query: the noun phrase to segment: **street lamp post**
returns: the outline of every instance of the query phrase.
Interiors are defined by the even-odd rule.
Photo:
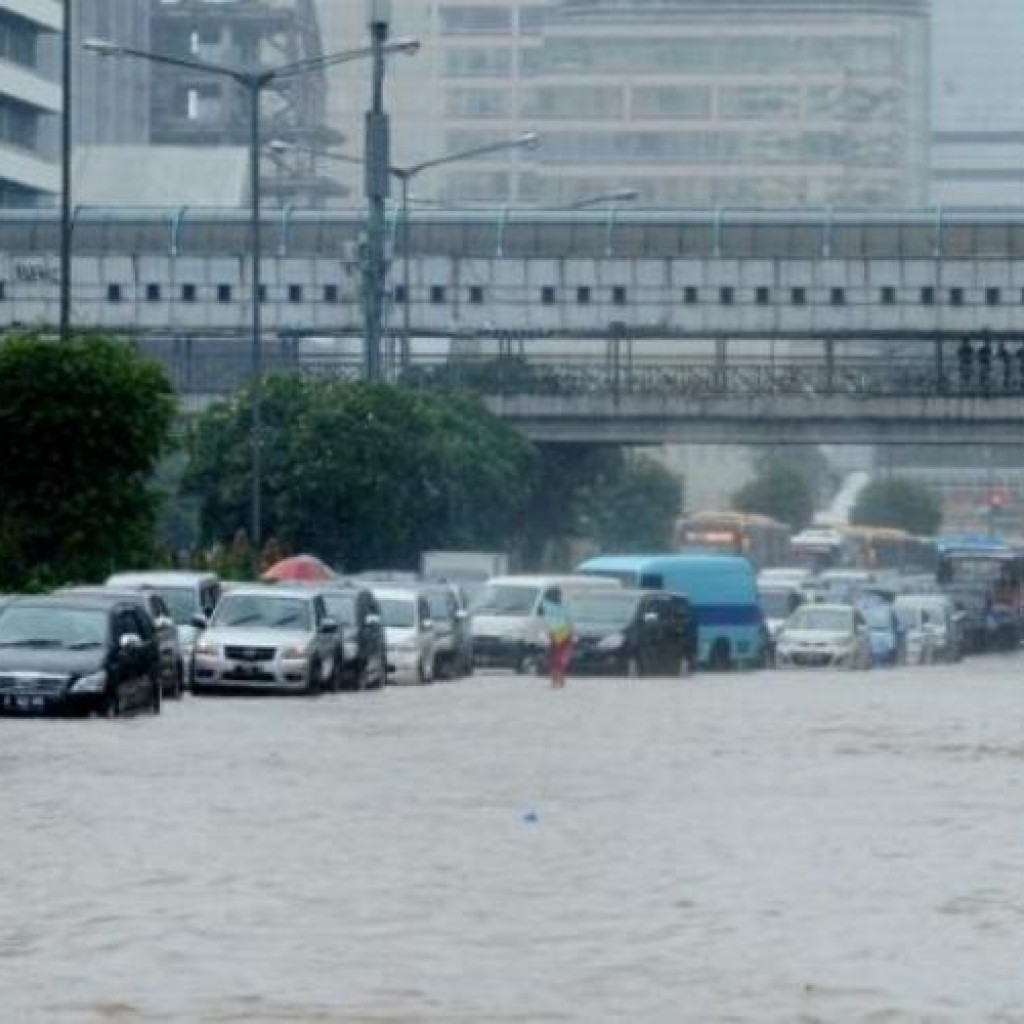
[[[62,108],[61,113],[61,192],[59,258],[60,265],[59,304],[59,337],[62,344],[70,339],[71,306],[71,276],[72,272],[71,249],[71,179],[72,143],[72,35],[73,31],[72,0],[65,0],[63,7],[63,31],[61,47]]]
[[[420,43],[414,39],[403,39],[378,47],[364,47],[306,59],[272,68],[248,69],[132,48],[101,40],[87,40],[82,44],[84,49],[104,57],[127,56],[184,68],[213,76],[231,79],[245,91],[248,100],[249,126],[251,321],[251,544],[254,571],[258,574],[262,537],[262,376],[260,172],[260,102],[263,91],[277,80],[372,56],[393,53],[416,53]]]
[[[533,132],[528,132],[514,138],[444,154],[438,157],[406,166],[384,165],[385,172],[399,182],[401,193],[400,211],[403,267],[402,271],[403,283],[402,363],[407,364],[410,352],[411,330],[411,268],[409,211],[410,205],[410,183],[422,172],[443,165],[503,151],[521,148],[536,148],[539,144],[539,136]],[[370,243],[369,265],[366,271],[370,280],[377,282],[381,301],[383,296],[383,220],[381,220],[379,250]],[[340,162],[367,167],[368,181],[372,174],[369,156],[365,159],[347,154],[324,151],[319,156]],[[287,142],[276,140],[270,143],[272,149],[280,152],[292,146]],[[377,306],[366,310],[367,319],[380,313]],[[383,199],[382,195],[379,215],[383,218]],[[376,236],[372,226],[369,233],[371,240]],[[367,372],[371,360],[367,357]],[[380,189],[379,182],[375,182],[375,188]]]

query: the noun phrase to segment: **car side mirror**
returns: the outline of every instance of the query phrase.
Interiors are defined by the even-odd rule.
[[[467,610],[461,608],[456,611],[455,616],[456,620],[460,621],[464,621],[469,618],[469,614]]]
[[[190,624],[198,630],[205,630],[209,624],[208,616],[201,614],[194,614],[190,620]]]
[[[127,651],[136,649],[142,646],[142,638],[137,634],[131,633],[127,633],[121,636],[119,643],[120,650]]]
[[[380,616],[376,614],[368,614],[365,620],[366,626],[372,627],[376,627],[380,626],[382,621]]]
[[[643,614],[643,621],[646,623],[654,623],[658,621],[658,616],[656,612],[650,611]]]
[[[154,621],[154,625],[159,629],[165,629],[174,625],[173,620],[166,616],[158,616]]]
[[[339,630],[339,622],[335,619],[327,617],[322,620],[320,627],[320,632],[326,634],[336,634]]]

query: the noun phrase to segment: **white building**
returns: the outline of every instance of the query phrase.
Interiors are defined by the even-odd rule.
[[[1024,205],[1024,4],[1017,0],[986,0],[972,5],[959,0],[932,0],[933,40],[933,131],[932,202],[938,205]]]
[[[61,108],[61,90],[58,79],[57,43],[62,25],[62,5],[60,0],[0,0],[0,206],[32,206],[51,203],[59,188],[59,164],[57,154],[58,118]]]

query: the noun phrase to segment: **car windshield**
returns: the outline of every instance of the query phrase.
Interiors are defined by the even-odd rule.
[[[447,594],[439,592],[429,592],[427,595],[427,601],[432,617],[437,620],[448,620],[451,616]]]
[[[798,598],[793,591],[784,589],[776,590],[762,590],[759,594],[759,603],[765,617],[769,619],[784,619],[790,615]]]
[[[531,614],[536,605],[540,592],[539,587],[528,585],[506,584],[488,584],[477,597],[471,610],[476,614],[500,617],[505,616],[523,616]]]
[[[306,631],[311,630],[311,608],[309,602],[297,598],[279,597],[270,595],[228,594],[219,603],[211,622],[212,626],[233,627],[279,628]]]
[[[328,593],[323,596],[329,616],[346,626],[352,626],[356,624],[356,600],[354,595]]]
[[[199,604],[198,592],[195,588],[187,587],[171,587],[160,585],[162,586],[152,588],[162,597],[168,608],[173,621],[178,625],[189,625],[193,618],[202,611]]]
[[[383,623],[386,627],[409,628],[415,626],[415,606],[413,600],[404,598],[392,598],[382,597],[377,600],[380,606]]]
[[[569,615],[573,621],[621,627],[626,626],[634,617],[638,598],[612,593],[580,594],[571,596],[566,602]]]
[[[851,622],[851,613],[848,609],[806,607],[797,611],[790,619],[787,624],[790,629],[835,632],[849,630]]]
[[[106,612],[101,609],[58,607],[42,607],[38,605],[14,605],[5,609],[0,618],[0,647],[31,646],[69,648],[80,648],[105,645],[108,634]]]

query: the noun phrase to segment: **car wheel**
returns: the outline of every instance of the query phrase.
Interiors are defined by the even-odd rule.
[[[682,655],[678,667],[678,676],[686,677],[692,674],[693,668],[690,658],[686,655]]]
[[[321,665],[319,661],[311,661],[309,669],[305,689],[306,694],[313,694],[319,692],[322,687],[323,679]]]
[[[114,687],[107,695],[103,703],[102,712],[103,716],[109,718],[119,718],[123,716],[124,712],[124,704],[122,695],[119,687]]]
[[[150,678],[151,688],[151,698],[149,708],[152,714],[156,715],[161,713],[162,707],[162,688],[158,676],[155,675]]]
[[[638,678],[642,675],[639,659],[632,655],[627,658],[625,668],[625,675],[629,678],[633,679]]]
[[[174,699],[182,699],[184,695],[185,689],[184,668],[183,664],[180,660],[176,662],[175,681],[173,695]]]

